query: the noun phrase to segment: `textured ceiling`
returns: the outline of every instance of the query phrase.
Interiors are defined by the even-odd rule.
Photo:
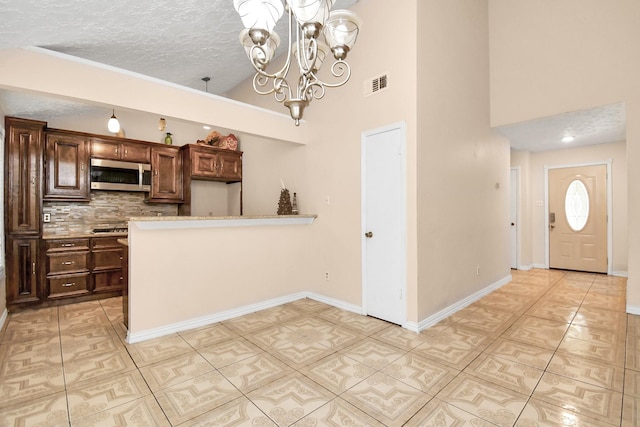
[[[237,37],[243,26],[233,6],[233,0],[192,0],[178,1],[158,0],[114,1],[91,0],[0,0],[0,49],[37,46],[131,71],[196,89],[222,95],[253,74],[253,70]],[[86,106],[77,103],[0,90],[0,105],[6,114],[29,118],[40,118],[45,120],[52,115],[59,116]],[[358,0],[337,0],[333,9],[349,8]],[[275,29],[286,40],[286,20],[283,16]],[[207,85],[202,77],[211,77]]]
[[[581,146],[626,141],[626,110],[624,102],[615,104],[561,114],[520,123],[503,126],[497,129],[510,140],[512,149],[523,150],[534,152],[554,150]],[[561,141],[564,136],[571,136],[575,138],[572,142],[566,143]]]
[[[251,75],[253,71],[238,40],[242,24],[233,7],[233,0],[193,0],[177,1],[159,0],[113,1],[84,0],[0,0],[0,49],[33,46],[41,47],[150,76],[185,86],[222,95]],[[513,148],[532,151],[550,150],[568,147],[559,140],[568,133],[577,137],[573,145],[617,142],[625,139],[625,109],[623,103],[500,127],[500,131],[510,140]],[[0,107],[8,115],[45,120],[59,117],[101,113],[106,114],[105,107],[39,96],[0,89]],[[337,0],[334,9],[350,7],[359,0]],[[282,18],[276,31],[282,35],[286,33],[286,20]],[[202,77],[212,78],[206,87]]]

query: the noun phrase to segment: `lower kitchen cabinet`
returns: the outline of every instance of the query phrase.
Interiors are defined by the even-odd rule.
[[[39,237],[27,238],[8,238],[7,240],[7,260],[9,260],[7,267],[7,305],[18,305],[28,303],[36,303],[41,301],[41,292],[39,284]]]
[[[104,237],[100,238],[91,238],[92,267],[91,271],[94,285],[93,292],[103,292],[122,291],[125,279],[123,267],[124,259],[123,246],[117,241],[119,237]]]
[[[55,299],[81,295],[90,293],[89,260],[89,239],[57,239],[46,241],[46,260],[47,270],[46,274],[47,288],[47,299]]]

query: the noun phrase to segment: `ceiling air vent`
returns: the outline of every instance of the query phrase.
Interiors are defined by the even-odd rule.
[[[366,97],[372,95],[381,91],[388,87],[388,73],[385,73],[379,76],[365,80],[364,85],[364,96]]]

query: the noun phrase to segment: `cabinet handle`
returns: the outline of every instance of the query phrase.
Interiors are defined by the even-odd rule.
[[[224,168],[224,159],[221,159],[220,162],[220,173],[222,173]]]
[[[64,243],[60,245],[62,246],[60,247],[73,247],[76,245],[72,243]]]
[[[32,264],[32,274],[35,275],[36,273],[36,264],[34,261]]]
[[[128,153],[128,151],[126,148],[124,151],[124,152],[125,157]]]
[[[35,185],[36,180],[34,175],[32,175],[31,180],[31,184],[34,185]]]
[[[84,171],[85,169],[85,165],[83,164],[81,164],[81,171]]]
[[[62,262],[62,265],[72,265],[73,263],[73,261],[65,261],[67,262]]]
[[[158,176],[158,172],[157,168],[154,172],[154,175],[157,176]]]
[[[70,287],[75,285],[76,283],[74,282],[72,283],[67,283],[61,285],[64,287]]]
[[[118,147],[115,147],[114,149],[116,156],[118,153]]]

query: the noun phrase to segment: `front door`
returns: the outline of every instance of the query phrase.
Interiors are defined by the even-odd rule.
[[[549,263],[551,268],[607,273],[607,193],[606,189],[607,165],[593,165],[567,168],[550,169],[548,174],[549,192]]]
[[[405,226],[404,153],[404,129],[402,125],[392,127],[364,134],[362,146],[363,165],[363,190],[362,194],[363,218],[363,302],[367,314],[397,324],[403,324],[406,319],[404,298],[405,256]]]

